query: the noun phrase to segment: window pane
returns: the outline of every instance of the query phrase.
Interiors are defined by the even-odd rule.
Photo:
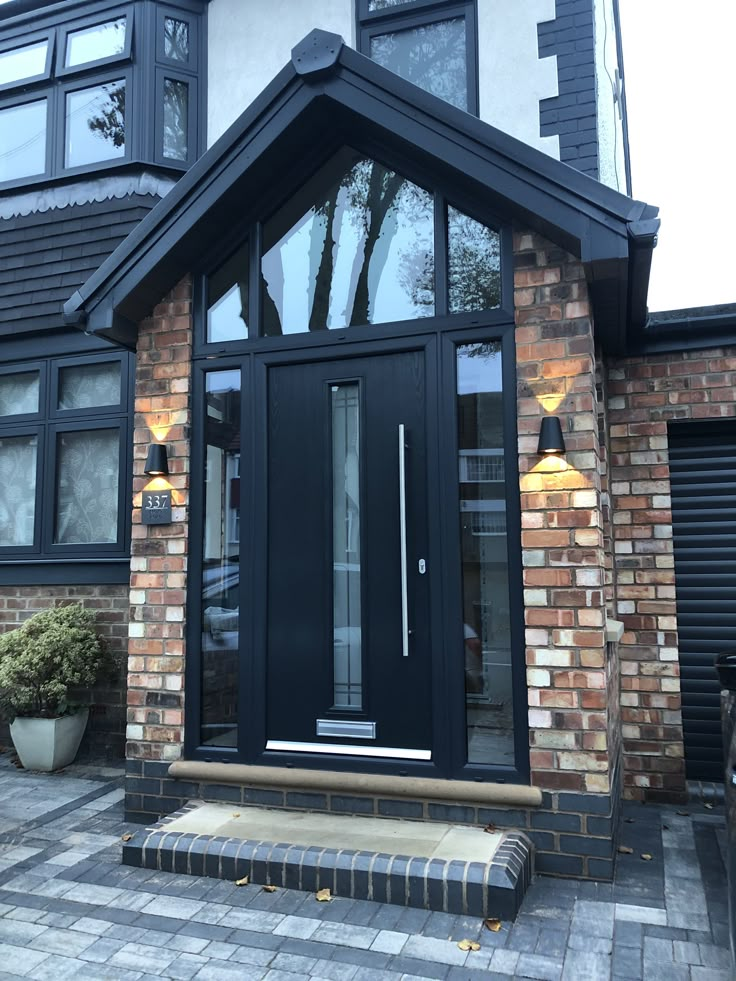
[[[72,67],[120,54],[125,50],[126,30],[126,18],[122,17],[113,21],[72,32],[67,37],[65,67]]]
[[[37,453],[38,436],[29,436],[0,438],[0,546],[33,546],[35,510]]]
[[[164,53],[165,57],[176,61],[187,62],[189,58],[189,24],[185,21],[170,17],[164,17]]]
[[[468,761],[472,763],[514,764],[511,650],[503,440],[501,353],[498,341],[457,346],[457,398],[463,603],[463,638],[458,640],[464,647]]]
[[[37,371],[12,374],[0,375],[0,416],[10,416],[31,413],[39,413],[39,403],[40,377]]]
[[[46,123],[47,101],[43,99],[38,101],[0,110],[0,182],[31,176],[44,173],[46,166]]]
[[[417,0],[369,0],[368,10],[371,12],[403,5],[409,5]]]
[[[453,208],[448,206],[448,273],[449,309],[450,313],[491,309],[499,306],[501,297],[500,262],[500,238],[499,233]]]
[[[333,617],[334,639],[334,706],[336,710],[360,710],[362,705],[361,581],[360,514],[360,414],[359,385],[355,382],[332,386],[331,395],[332,411],[333,527]]]
[[[165,78],[163,84],[163,156],[175,160],[186,161],[188,156],[189,85],[183,81]]]
[[[202,615],[201,741],[203,745],[235,747],[237,743],[238,711],[239,616],[240,500],[240,370],[208,372],[206,382],[206,402],[205,497],[203,546]]]
[[[8,51],[0,53],[0,85],[6,84],[40,75],[45,72],[48,43],[47,39],[39,42]]]
[[[57,408],[62,410],[71,409],[82,409],[103,406],[118,405],[121,400],[121,364],[117,362],[69,366],[60,369]]]
[[[57,435],[56,512],[54,543],[67,545],[76,544],[116,543],[118,535],[118,507],[120,431],[116,428],[61,433]]]
[[[207,342],[222,342],[247,338],[249,332],[247,322],[249,299],[249,247],[247,241],[214,273],[208,279]]]
[[[66,130],[65,167],[75,167],[124,156],[125,152],[125,80],[118,80],[67,94],[66,99]]]
[[[261,265],[263,280],[264,333],[275,335],[413,319],[434,314],[433,195],[380,164],[345,151],[340,154],[264,225],[264,254]]]
[[[462,109],[467,109],[467,60],[466,27],[464,18],[460,17],[372,37],[370,44],[370,57],[376,62],[431,93]]]

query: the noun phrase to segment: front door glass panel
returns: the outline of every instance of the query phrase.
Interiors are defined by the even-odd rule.
[[[361,590],[360,505],[360,391],[357,382],[331,386],[333,488],[333,591],[334,679],[334,709],[339,710],[360,710],[362,705]]]
[[[240,418],[241,382],[239,370],[210,371],[206,377],[206,410],[205,508],[203,542],[201,661],[201,745],[234,748],[237,744],[238,720],[239,603],[240,589],[239,565],[240,543],[240,449],[241,431]]]
[[[496,341],[461,345],[457,347],[457,401],[463,605],[462,643],[464,660],[468,763],[514,765],[512,662],[511,651],[503,431],[501,354],[500,343]]]
[[[434,315],[434,195],[380,164],[346,149],[335,157],[264,225],[262,270],[263,332],[268,336],[408,320]]]

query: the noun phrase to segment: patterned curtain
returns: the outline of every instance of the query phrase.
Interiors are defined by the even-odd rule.
[[[0,546],[26,546],[33,545],[36,490],[36,468],[38,436],[32,435],[0,439]]]
[[[120,432],[116,429],[64,433],[58,436],[57,471],[57,506],[55,544],[68,544],[114,543],[117,538]]]
[[[119,404],[121,397],[120,385],[121,379],[119,362],[113,362],[61,368],[59,375],[59,409],[80,409]]]
[[[31,413],[37,413],[39,409],[39,372],[26,372],[0,376],[0,416],[8,416]]]

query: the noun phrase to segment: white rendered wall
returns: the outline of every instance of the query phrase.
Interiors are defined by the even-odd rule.
[[[595,0],[594,11],[596,90],[599,162],[599,179],[609,186],[627,194],[622,120],[614,96],[618,63],[612,0]]]
[[[208,12],[208,106],[207,145],[211,146],[235,120],[272,79],[290,60],[292,48],[315,27],[340,34],[350,46],[355,46],[354,0],[211,0]]]
[[[557,57],[539,58],[537,27],[539,23],[555,19],[555,0],[478,0],[479,98],[480,117],[497,128],[558,159],[560,154],[558,136],[540,137],[539,101],[558,96]]]

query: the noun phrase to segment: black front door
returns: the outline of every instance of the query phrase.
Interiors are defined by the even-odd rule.
[[[272,366],[268,378],[267,749],[288,752],[319,752],[425,760],[430,758],[431,735],[428,552],[426,367],[424,350],[315,363]]]

